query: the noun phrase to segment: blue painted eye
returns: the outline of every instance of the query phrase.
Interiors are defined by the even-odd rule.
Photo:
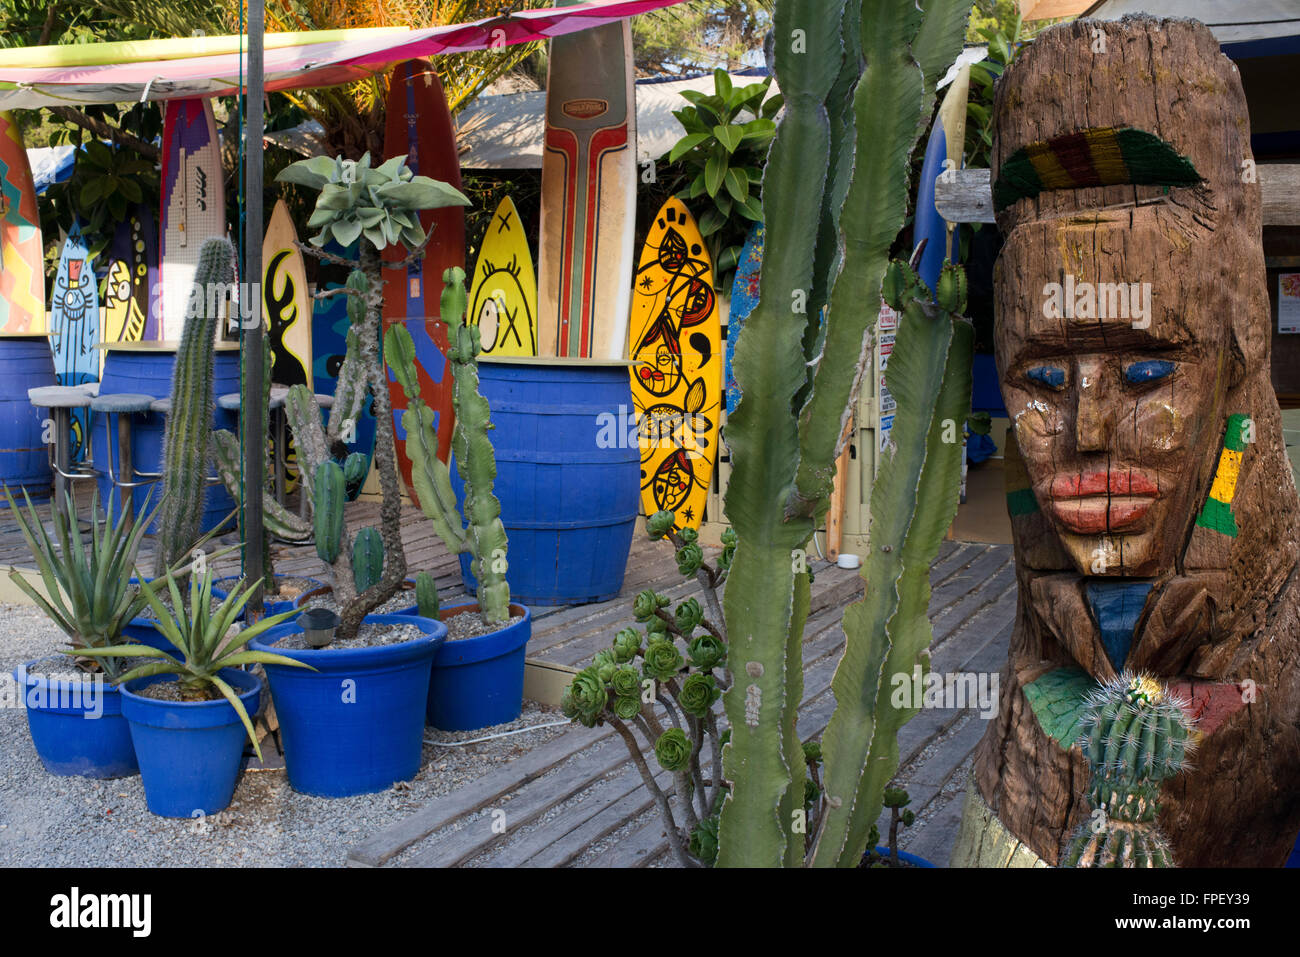
[[[1145,360],[1130,364],[1124,371],[1124,375],[1127,382],[1138,385],[1156,382],[1170,376],[1175,370],[1175,363],[1165,360]]]
[[[1028,369],[1026,373],[1027,378],[1055,390],[1063,389],[1065,382],[1065,370],[1055,366],[1039,366]]]

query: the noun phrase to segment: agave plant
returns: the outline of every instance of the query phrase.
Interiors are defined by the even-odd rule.
[[[124,626],[144,609],[146,600],[130,579],[143,535],[158,508],[149,509],[128,529],[125,523],[116,523],[110,498],[105,524],[93,523],[88,549],[83,537],[70,493],[63,503],[52,505],[53,539],[24,489],[25,509],[18,506],[7,487],[3,487],[4,496],[34,559],[44,587],[44,594],[13,567],[8,576],[64,633],[83,668],[87,662],[82,657],[88,650],[110,646],[120,638]],[[120,667],[119,662],[104,661],[103,669],[108,678],[116,680]],[[92,514],[98,514],[98,492],[92,498]]]
[[[320,231],[309,240],[318,247],[324,247],[332,240],[345,249],[363,235],[376,250],[400,242],[410,248],[418,247],[426,238],[418,215],[420,210],[469,202],[459,191],[447,184],[429,177],[415,175],[405,164],[406,155],[396,156],[373,168],[369,151],[356,161],[318,156],[292,164],[277,176],[277,180],[306,186],[321,192],[307,226]]]
[[[84,650],[84,654],[105,658],[121,657],[162,659],[156,662],[142,664],[125,673],[119,680],[124,683],[138,678],[164,674],[177,674],[183,700],[207,700],[209,689],[215,688],[232,704],[244,725],[260,760],[261,752],[251,720],[237,694],[219,674],[222,669],[257,663],[309,667],[304,663],[276,653],[242,650],[249,641],[298,613],[300,608],[263,618],[232,635],[231,630],[260,581],[255,582],[242,592],[236,589],[212,610],[212,571],[209,567],[203,575],[190,577],[189,611],[185,612],[180,590],[171,569],[162,577],[141,586],[141,593],[157,617],[157,627],[179,654],[179,658],[162,650],[141,644],[117,645]],[[163,604],[157,594],[164,580],[171,597],[171,609]]]

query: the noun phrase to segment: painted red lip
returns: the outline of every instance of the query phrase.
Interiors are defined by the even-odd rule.
[[[1059,474],[1052,479],[1049,495],[1053,499],[1069,499],[1101,495],[1146,495],[1158,497],[1160,493],[1157,485],[1141,472],[1115,469],[1108,471],[1097,471],[1085,474]]]
[[[1143,473],[1126,470],[1112,470],[1082,474],[1062,474],[1053,478],[1050,487],[1051,510],[1061,524],[1078,534],[1098,534],[1131,530],[1143,519],[1160,494],[1158,487]]]

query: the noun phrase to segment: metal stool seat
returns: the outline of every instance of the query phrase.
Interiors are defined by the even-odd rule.
[[[271,425],[275,437],[274,490],[277,502],[283,505],[285,498],[285,451],[287,447],[287,419],[283,411],[289,387],[272,385],[266,398],[267,407],[271,414]],[[226,411],[238,412],[242,405],[242,397],[240,393],[227,393],[217,397],[216,403],[219,408]]]
[[[95,382],[76,386],[41,386],[28,389],[29,401],[33,407],[49,409],[52,414],[54,429],[54,441],[47,444],[49,462],[55,477],[55,501],[61,506],[66,500],[69,482],[94,477],[94,469],[76,467],[71,461],[70,435],[72,410],[90,408],[99,384]]]
[[[114,393],[92,397],[90,404],[91,411],[103,414],[107,436],[106,448],[107,458],[103,469],[96,468],[97,473],[106,474],[112,485],[125,495],[122,501],[122,520],[129,529],[134,520],[134,489],[140,486],[150,484],[161,478],[161,473],[144,473],[135,469],[132,460],[132,417],[137,414],[150,412],[156,399],[149,395],[129,393]],[[118,439],[117,445],[118,474],[114,473],[112,458],[112,432],[110,420],[116,414]]]

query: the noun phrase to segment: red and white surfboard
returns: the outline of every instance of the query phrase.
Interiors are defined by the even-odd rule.
[[[542,187],[538,333],[538,355],[624,359],[634,255],[636,172],[635,102],[630,25],[626,20],[551,40]]]

